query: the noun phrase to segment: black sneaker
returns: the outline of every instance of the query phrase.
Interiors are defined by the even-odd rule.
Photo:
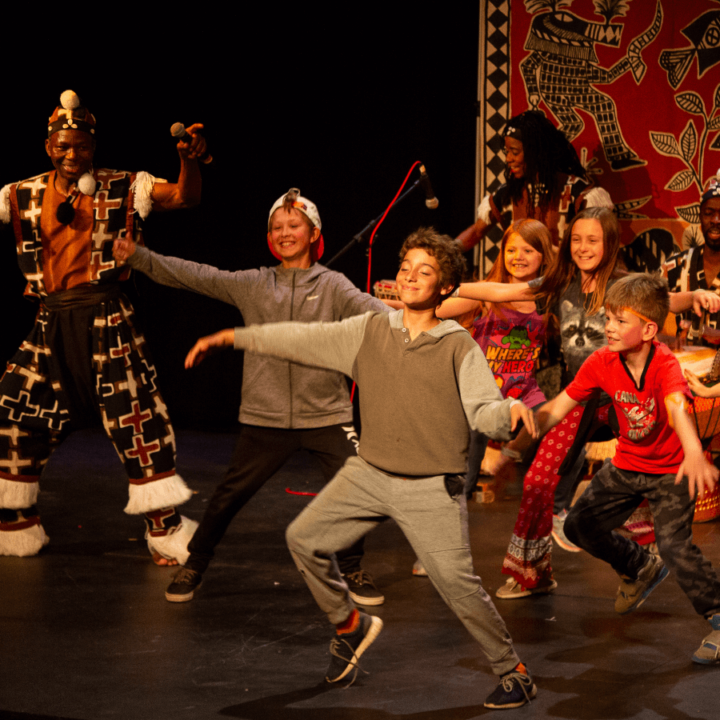
[[[384,624],[380,618],[359,612],[359,626],[355,631],[336,636],[331,642],[330,651],[332,658],[326,677],[326,682],[337,682],[344,678],[354,667],[357,675],[358,659],[379,634]]]
[[[499,684],[486,700],[484,706],[491,709],[509,709],[521,707],[537,696],[537,689],[528,672],[521,672],[517,668],[512,671],[501,676]]]
[[[361,569],[354,572],[341,575],[348,586],[350,597],[358,604],[366,606],[373,606],[382,605],[385,599],[381,592],[376,588],[370,575],[365,571]]]
[[[202,574],[182,566],[173,577],[173,581],[168,587],[165,594],[166,599],[170,602],[187,602],[193,599],[194,592],[202,585]]]

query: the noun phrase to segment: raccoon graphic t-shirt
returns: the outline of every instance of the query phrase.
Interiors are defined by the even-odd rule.
[[[657,474],[676,473],[683,459],[683,453],[679,438],[670,425],[665,400],[669,395],[679,392],[689,399],[690,394],[678,361],[666,345],[654,340],[638,387],[621,355],[605,347],[595,352],[582,366],[574,380],[565,390],[570,398],[578,402],[587,400],[598,387],[610,396],[618,418],[620,435],[613,464],[620,469],[635,472]]]
[[[562,380],[562,388],[571,382],[586,359],[596,350],[606,345],[605,328],[606,317],[603,306],[595,315],[588,315],[585,308],[591,304],[592,295],[581,292],[581,280],[578,273],[558,301],[549,308],[549,313],[557,318],[559,327],[561,348],[565,367]],[[606,394],[602,393],[599,398],[600,406],[608,405],[610,401]],[[536,289],[541,285],[543,277],[530,281],[530,287]],[[617,279],[613,278],[608,281],[607,287],[608,291]],[[537,311],[541,314],[544,310],[538,300]]]
[[[568,379],[574,378],[585,360],[596,350],[606,345],[605,329],[606,315],[602,307],[598,313],[588,316],[584,308],[591,303],[591,295],[581,293],[580,278],[576,277],[572,282],[555,307],[551,308],[551,312],[558,318],[563,356],[567,367]],[[612,286],[612,281],[608,283],[607,290]]]
[[[521,399],[526,406],[533,407],[544,402],[545,398],[534,377],[538,359],[545,337],[545,322],[537,312],[523,313],[505,305],[495,307],[491,305],[488,313],[476,319],[473,324],[472,335],[483,351],[503,396]]]

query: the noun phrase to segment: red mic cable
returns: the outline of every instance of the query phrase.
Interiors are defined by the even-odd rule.
[[[371,294],[371,274],[372,252],[372,247],[375,234],[385,219],[390,210],[403,190],[412,172],[416,166],[420,164],[420,161],[416,161],[411,167],[406,176],[403,182],[392,201],[388,206],[380,220],[373,230],[369,241],[368,256],[368,263],[367,286],[366,293]]]

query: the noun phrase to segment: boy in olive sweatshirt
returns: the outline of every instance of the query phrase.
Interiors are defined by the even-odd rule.
[[[517,708],[535,697],[537,690],[524,665],[519,661],[504,623],[472,568],[463,485],[469,436],[468,426],[497,439],[508,438],[520,420],[534,434],[533,416],[520,401],[503,399],[480,349],[467,332],[452,320],[439,321],[434,311],[460,282],[465,259],[451,238],[424,228],[410,235],[401,248],[397,287],[405,308],[389,314],[372,312],[336,323],[287,323],[226,330],[198,341],[185,362],[191,368],[216,348],[228,346],[343,372],[358,382],[363,432],[358,457],[349,458],[335,477],[287,529],[289,549],[317,602],[338,631],[331,644],[332,661],[325,679],[336,683],[357,667],[357,660],[382,630],[382,621],[355,609],[332,555],[356,541],[386,519],[393,518],[402,529],[439,593],[477,640],[501,682],[484,703],[489,708]]]

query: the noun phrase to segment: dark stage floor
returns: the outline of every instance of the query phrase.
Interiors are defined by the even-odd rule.
[[[414,555],[396,526],[388,522],[368,538],[366,564],[386,596],[386,604],[374,611],[386,622],[384,631],[363,659],[367,672],[348,690],[324,685],[331,631],[295,569],[284,544],[284,528],[309,500],[284,490],[316,491],[322,482],[312,460],[299,455],[263,489],[235,521],[195,601],[170,605],[163,596],[171,571],[153,566],[142,542],[142,521],[122,513],[127,493],[120,464],[100,432],[77,433],[53,456],[40,498],[44,524],[52,542],[37,558],[0,558],[0,719],[171,720],[226,718],[254,720],[467,720],[493,713],[481,706],[496,681],[473,641],[426,580],[411,576]],[[540,689],[531,706],[506,712],[502,717],[634,720],[720,718],[720,667],[695,666],[689,659],[710,626],[697,615],[670,576],[637,613],[620,619],[612,608],[618,581],[612,570],[585,554],[570,554],[557,548],[554,563],[559,587],[553,596],[496,602]],[[233,436],[184,432],[178,436],[180,471],[198,494],[185,506],[185,514],[198,519],[229,458]],[[471,504],[470,525],[476,568],[491,593],[504,582],[500,567],[519,501],[505,500],[488,505]],[[720,522],[694,526],[697,542],[716,567],[720,566]]]

